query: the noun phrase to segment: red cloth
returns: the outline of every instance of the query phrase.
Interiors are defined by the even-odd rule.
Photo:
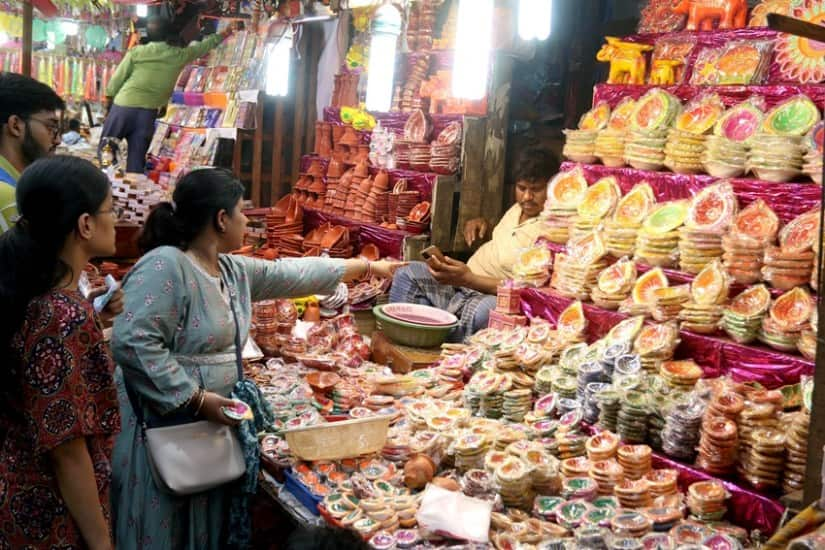
[[[627,168],[611,168],[601,165],[591,165],[566,162],[562,164],[562,170],[570,170],[577,166],[581,166],[587,179],[590,184],[603,177],[615,175],[623,193],[627,193],[635,184],[645,181],[650,184],[658,202],[689,198],[705,187],[719,180],[709,175],[684,175],[667,172],[651,172]],[[771,183],[750,179],[732,179],[732,184],[741,208],[753,201],[761,198],[772,208],[783,222],[787,222],[799,215],[819,206],[821,198],[821,187],[811,182],[805,183]]]
[[[115,436],[121,429],[116,387],[112,377],[113,366],[98,320],[90,302],[75,292],[54,291],[33,301],[27,310],[26,323],[12,341],[12,356],[8,364],[11,387],[7,386],[0,415],[5,438],[0,454],[0,548],[86,548],[85,543],[61,496],[48,452],[73,439],[85,438],[96,478],[99,500],[108,521],[112,450]]]
[[[681,342],[676,351],[676,357],[692,358],[703,370],[706,378],[729,375],[737,382],[757,382],[771,389],[799,382],[801,375],[813,375],[814,363],[799,356],[778,352],[757,344],[748,346],[735,343],[727,338],[701,335],[684,330],[680,332]],[[522,309],[529,318],[540,317],[555,323],[560,313],[574,301],[562,296],[549,289],[528,289],[521,292]],[[604,336],[610,329],[628,316],[617,312],[604,310],[591,304],[583,304],[588,323],[587,334],[588,341],[592,342]]]

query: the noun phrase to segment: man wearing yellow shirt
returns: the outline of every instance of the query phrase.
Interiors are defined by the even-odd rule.
[[[428,305],[451,312],[459,318],[460,324],[450,336],[450,341],[463,341],[466,337],[487,326],[490,311],[496,307],[496,289],[501,282],[512,277],[512,268],[521,249],[531,246],[542,233],[543,226],[539,218],[546,199],[548,181],[558,172],[559,162],[553,153],[544,149],[532,148],[521,153],[516,165],[515,203],[490,233],[491,224],[485,219],[473,219],[464,226],[464,237],[469,247],[491,236],[491,240],[483,244],[466,264],[446,256],[441,260],[432,256],[426,263],[416,262],[396,272],[390,293],[390,302],[402,302]]]
[[[59,112],[65,108],[65,102],[49,87],[31,78],[15,73],[1,72],[0,77],[0,233],[7,231],[13,224],[17,216],[17,210],[15,202],[15,186],[21,172],[30,164],[42,157],[52,153],[61,142]]]

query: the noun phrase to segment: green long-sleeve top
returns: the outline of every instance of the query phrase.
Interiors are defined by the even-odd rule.
[[[155,42],[135,47],[128,52],[119,65],[108,85],[106,92],[106,97],[114,97],[114,104],[123,107],[136,107],[150,109],[158,109],[166,105],[170,98],[179,75],[184,66],[202,56],[222,42],[223,36],[215,33],[202,41],[194,43],[186,47],[171,46],[164,42]]]

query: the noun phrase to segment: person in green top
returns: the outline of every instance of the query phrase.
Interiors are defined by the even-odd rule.
[[[7,231],[15,222],[17,214],[15,187],[21,172],[36,160],[52,153],[61,142],[59,111],[65,110],[65,103],[52,88],[29,77],[14,73],[0,72],[0,233]]]
[[[147,24],[148,44],[135,47],[126,54],[111,79],[105,92],[110,107],[101,135],[101,148],[108,141],[103,138],[127,139],[128,145],[127,172],[143,172],[146,154],[154,131],[154,123],[160,109],[168,103],[181,70],[188,64],[205,54],[218,45],[231,33],[231,28],[185,47],[177,45],[179,38],[174,32],[168,19],[161,17],[152,17]]]

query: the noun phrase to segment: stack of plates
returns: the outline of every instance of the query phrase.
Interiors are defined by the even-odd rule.
[[[610,167],[621,167],[625,166],[624,156],[625,152],[625,132],[606,128],[599,132],[595,140],[594,151],[595,156],[599,158],[604,165]]]
[[[430,170],[431,154],[431,146],[426,143],[411,143],[409,147],[409,166],[414,170],[426,172]]]
[[[678,286],[658,288],[652,291],[653,297],[653,301],[650,305],[651,314],[654,320],[658,322],[665,322],[671,320],[677,319],[683,307],[690,299],[690,285],[678,285]]]
[[[562,295],[580,300],[586,300],[597,285],[599,273],[607,267],[607,262],[603,257],[591,264],[579,264],[575,258],[569,257],[563,253],[559,253],[556,258],[555,267],[551,279],[550,285]]]
[[[460,122],[451,122],[441,131],[436,139],[431,146],[430,170],[440,174],[450,175],[456,173],[459,168],[460,162],[462,130],[462,126]]]
[[[702,172],[704,167],[701,161],[702,155],[705,149],[705,142],[706,136],[673,128],[669,131],[667,142],[664,149],[665,155],[664,165],[674,172],[684,174],[693,174]]]
[[[711,135],[705,137],[705,150],[701,157],[702,164],[706,172],[712,176],[722,178],[729,178],[738,177],[745,174],[748,157],[748,147],[743,143],[734,141],[722,136]]]
[[[755,136],[751,146],[748,161],[748,170],[760,179],[771,182],[787,182],[800,174],[804,163],[803,156],[806,151],[802,143],[802,137],[794,136],[781,136],[762,133]]]
[[[774,287],[783,290],[789,290],[795,287],[808,284],[811,279],[816,259],[814,252],[810,250],[800,252],[784,250],[778,247],[769,247],[765,249],[762,272],[762,277]]]
[[[761,269],[766,246],[765,243],[733,233],[729,233],[722,237],[723,261],[726,271],[735,281],[741,284],[754,284],[762,279]]]
[[[657,130],[647,133],[632,131],[629,133],[629,137],[625,145],[625,150],[624,159],[626,163],[636,169],[653,171],[661,169],[664,166],[666,157],[665,152],[665,147],[668,140],[668,129],[663,130]]]
[[[646,231],[643,229],[638,232],[638,237],[636,242],[635,259],[648,265],[662,267],[673,267],[677,265],[679,257],[679,231],[677,230],[657,234]]]
[[[577,130],[567,129],[563,131],[566,136],[566,140],[563,149],[563,155],[567,158],[575,162],[584,163],[592,163],[596,161],[595,148],[595,144],[598,132],[591,130]]]

